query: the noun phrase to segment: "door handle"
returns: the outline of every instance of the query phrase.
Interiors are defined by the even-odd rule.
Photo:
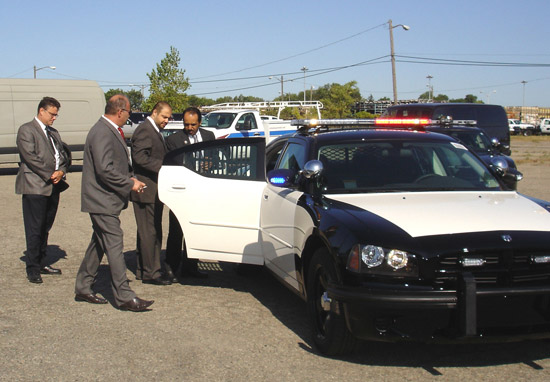
[[[181,185],[175,184],[171,186],[172,189],[177,190],[185,190],[186,188],[186,186],[185,185]]]

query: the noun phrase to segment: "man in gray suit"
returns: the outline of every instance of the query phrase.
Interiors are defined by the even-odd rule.
[[[138,235],[138,264],[136,272],[136,278],[141,279],[143,283],[158,285],[170,285],[173,281],[162,276],[160,258],[162,239],[162,222],[163,204],[158,197],[157,187],[158,173],[162,165],[167,149],[162,135],[162,131],[169,121],[172,114],[172,108],[168,103],[160,101],[154,107],[150,116],[136,128],[132,138],[132,162],[137,179],[147,184],[147,188],[142,193],[132,192],[129,199],[133,202],[134,213],[136,220]]]
[[[59,195],[67,186],[63,179],[67,173],[68,159],[62,145],[61,138],[57,130],[51,127],[58,115],[60,104],[54,97],[44,97],[39,103],[37,116],[30,122],[24,124],[19,128],[16,140],[21,162],[15,184],[16,194],[22,194],[23,215],[27,248],[26,253],[27,263],[26,268],[28,280],[33,283],[42,283],[41,274],[61,274],[61,270],[42,264],[46,255],[46,251],[49,232],[54,222],[59,202]]]
[[[111,284],[116,305],[122,310],[145,311],[154,302],[140,299],[130,288],[126,274],[126,266],[123,254],[123,234],[119,217],[122,210],[127,208],[130,191],[142,192],[146,184],[133,177],[128,150],[120,130],[130,116],[130,103],[124,95],[113,95],[106,104],[105,113],[90,130],[85,143],[82,176],[81,201],[81,211],[89,213],[92,222],[93,232],[91,240],[77,274],[75,286],[75,300],[98,304],[106,304],[106,300],[96,295],[92,289],[103,255],[106,254],[111,272]]]
[[[208,275],[198,269],[198,261],[195,259],[188,259],[185,246],[182,253],[183,237],[183,233],[179,222],[174,214],[170,210],[169,217],[169,231],[167,241],[166,254],[167,276],[175,280],[178,273],[180,277],[187,277],[206,278]],[[191,144],[215,139],[214,133],[200,127],[202,116],[198,108],[190,107],[183,111],[184,128],[183,130],[169,136],[166,140],[166,144],[169,151]]]

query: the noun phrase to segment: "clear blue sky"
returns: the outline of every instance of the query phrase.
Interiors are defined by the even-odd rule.
[[[174,45],[180,53],[181,65],[192,85],[187,93],[212,98],[228,95],[252,95],[271,100],[280,94],[280,81],[268,77],[285,76],[284,91],[295,93],[304,90],[303,66],[307,67],[305,85],[308,90],[328,83],[356,81],[363,97],[392,97],[392,90],[388,20],[410,26],[409,31],[394,27],[395,52],[397,56],[397,86],[400,99],[415,98],[427,89],[429,74],[435,94],[443,93],[454,99],[471,93],[484,100],[505,106],[522,105],[525,87],[525,106],[550,107],[550,22],[550,1],[546,0],[380,1],[353,0],[340,2],[320,0],[234,1],[102,1],[59,0],[51,2],[29,0],[3,2],[0,13],[1,47],[0,77],[33,78],[33,66],[57,66],[56,70],[43,69],[36,74],[40,78],[97,80],[104,90],[117,87],[129,89],[129,84],[146,84],[147,75]],[[400,55],[445,60],[510,63],[547,64],[541,67],[472,66],[406,62]],[[322,69],[348,67],[330,72]],[[356,65],[372,60],[370,65]]]

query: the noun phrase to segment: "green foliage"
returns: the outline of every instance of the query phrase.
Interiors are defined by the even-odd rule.
[[[189,97],[188,95],[188,106],[192,106],[196,107],[214,105],[212,104],[218,103],[212,99],[207,98],[203,97],[199,97],[194,95],[190,95]]]
[[[350,107],[356,102],[361,101],[362,98],[356,81],[351,81],[343,85],[335,83],[325,85],[315,92],[315,98],[319,99],[323,104],[324,107],[322,112],[323,118],[343,118],[351,116],[351,111]]]
[[[115,89],[109,89],[105,94],[106,101],[114,95],[119,94],[123,94],[127,96],[130,102],[131,110],[134,111],[140,111],[143,100],[143,96],[141,92],[137,90],[132,89],[128,91],[124,91],[119,88]]]
[[[467,94],[464,98],[454,99],[452,99],[448,102],[461,103],[483,103],[483,101],[478,100],[477,96],[471,94]]]
[[[185,92],[189,87],[189,82],[185,75],[185,70],[179,69],[180,58],[178,50],[171,46],[170,51],[152,71],[148,75],[150,83],[150,94],[148,98],[143,104],[144,111],[150,111],[158,101],[163,101],[168,102],[171,106],[174,112],[182,112],[188,104],[188,98]]]
[[[362,119],[372,119],[376,118],[376,115],[365,111],[360,111],[362,112],[355,113],[353,116],[353,118]]]

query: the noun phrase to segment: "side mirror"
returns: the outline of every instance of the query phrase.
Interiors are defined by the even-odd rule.
[[[500,157],[496,157],[491,159],[491,167],[493,167],[500,176],[504,176],[508,172],[509,168],[508,162],[504,158]]]
[[[505,145],[502,144],[497,138],[493,137],[491,140],[492,147],[504,155],[511,155],[511,150],[509,146]]]
[[[319,176],[323,170],[323,164],[321,161],[317,160],[310,160],[304,165],[304,169],[299,173],[302,175],[307,179],[309,179],[314,178]]]

